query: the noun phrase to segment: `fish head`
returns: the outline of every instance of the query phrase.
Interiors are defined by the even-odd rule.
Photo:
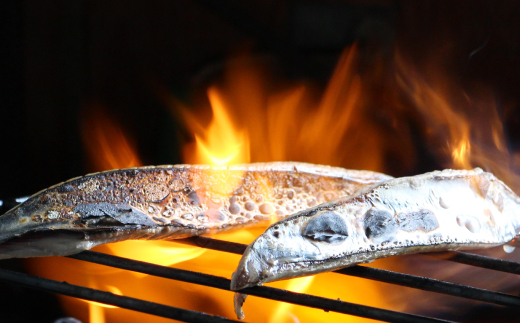
[[[272,225],[247,248],[232,278],[231,289],[236,290],[266,282],[308,275],[329,270],[347,255],[359,249],[360,245],[366,238],[362,223],[358,223],[359,221],[354,213],[341,205],[328,207],[326,204],[294,215]]]

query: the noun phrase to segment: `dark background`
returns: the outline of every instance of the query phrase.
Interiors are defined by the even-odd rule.
[[[513,148],[517,147],[519,122],[517,104],[520,94],[520,1],[291,1],[287,0],[223,1],[139,1],[135,0],[115,1],[27,1],[1,1],[0,9],[0,198],[28,195],[54,184],[89,172],[81,136],[81,121],[88,115],[92,102],[101,103],[133,138],[145,164],[173,164],[182,162],[179,147],[182,137],[176,138],[169,129],[178,125],[156,92],[158,86],[165,87],[178,98],[187,101],[219,72],[223,63],[231,54],[245,48],[257,55],[270,57],[286,79],[308,79],[325,84],[342,50],[356,40],[360,43],[365,63],[369,65],[372,57],[390,57],[396,45],[418,62],[429,58],[436,49],[450,44],[446,63],[452,73],[463,82],[482,82],[493,90],[503,105],[509,107],[505,127]],[[50,322],[61,315],[58,307],[47,294],[27,293],[21,288],[1,283],[2,295],[9,295],[11,302],[1,302],[2,322]],[[413,165],[403,169],[391,164],[387,170],[391,175],[406,175],[439,167],[426,153]],[[6,261],[4,267],[21,267],[17,261]]]

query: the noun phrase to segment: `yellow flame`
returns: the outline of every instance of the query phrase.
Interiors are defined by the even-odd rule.
[[[392,82],[393,95],[381,94],[384,110],[368,110],[374,103],[368,76],[356,74],[355,65],[357,50],[355,46],[345,51],[321,100],[313,97],[313,89],[306,84],[295,84],[275,93],[269,89],[278,87],[266,83],[250,65],[232,64],[223,84],[208,89],[207,94],[214,117],[207,125],[201,122],[202,111],[190,112],[187,108],[181,111],[196,141],[184,149],[185,162],[225,166],[229,164],[281,160],[291,160],[335,165],[349,168],[385,171],[387,159],[398,157],[398,164],[405,163],[412,166],[414,159],[412,133],[403,120],[419,114],[428,146],[446,167],[467,168],[475,166],[487,167],[505,180],[511,178],[506,171],[510,165],[520,164],[520,154],[511,156],[507,148],[503,128],[496,110],[487,100],[480,108],[455,84],[449,84],[445,75],[431,82],[412,68],[398,54],[396,63],[397,77],[398,90]],[[122,271],[117,272],[93,271],[91,264],[84,264],[68,258],[44,259],[32,260],[47,277],[84,284],[88,272],[100,287],[117,281],[127,295],[233,318],[232,293],[176,281],[167,281],[139,274],[142,279],[136,280],[133,273]],[[230,277],[238,262],[239,256],[215,251],[188,247],[172,242],[128,241],[100,247],[96,250],[163,265],[175,264],[177,268]],[[404,305],[392,304],[388,293],[377,283],[334,274],[323,274],[271,284],[274,286],[352,302],[401,310]],[[139,166],[140,162],[132,142],[107,115],[100,114],[87,120],[84,136],[95,170]],[[244,306],[248,320],[257,322],[291,320],[308,322],[345,320],[342,314],[301,307],[250,297]],[[193,184],[201,190],[210,189],[231,192],[240,182],[241,176],[230,177],[224,172],[212,171],[202,181]],[[108,321],[151,320],[165,323],[163,319],[118,309],[107,311],[94,303],[88,304],[91,317],[106,315]],[[262,227],[215,236],[230,241],[249,243],[262,233]],[[411,107],[404,118],[398,118],[407,105],[399,101],[404,92],[411,98]],[[260,191],[265,198],[273,195],[269,183],[262,183]],[[387,129],[382,126],[387,116],[392,119]],[[77,304],[87,304],[63,297],[65,302]],[[361,318],[348,317],[349,321],[365,321]],[[412,168],[403,167],[404,174]],[[71,268],[65,272],[56,268]],[[374,119],[376,113],[383,121]]]
[[[290,312],[290,308],[295,306],[293,304],[287,303],[280,303],[277,307],[270,319],[268,323],[273,323],[286,322],[289,318],[291,322],[299,322],[298,317]],[[286,289],[290,291],[301,293],[305,292],[310,286],[314,280],[315,276],[306,276],[308,277],[303,277],[291,279],[287,284]]]
[[[173,247],[172,243],[167,241],[153,241],[131,240],[108,244],[107,246],[113,254],[123,257],[155,264],[165,266],[170,266],[174,264],[192,259],[198,257],[204,253],[207,249],[194,247]],[[146,274],[136,272],[132,272],[132,274],[138,277],[146,276]]]
[[[465,139],[460,142],[452,151],[452,156],[454,164],[457,168],[469,169],[472,168],[472,167],[470,163],[471,145],[468,139]]]
[[[102,306],[103,304],[93,302],[89,302],[88,306],[89,314],[89,319],[90,323],[105,323],[105,317],[104,310]]]
[[[88,303],[89,319],[90,323],[105,323],[105,312],[104,308],[119,308],[119,307],[111,305],[88,300],[81,300]],[[118,288],[114,286],[106,285],[104,288],[111,292],[118,295],[122,295],[122,292]],[[91,288],[96,288],[96,284],[94,280],[91,280],[89,284]]]
[[[208,96],[213,112],[213,118],[204,134],[195,134],[196,144],[197,144],[196,159],[197,163],[209,164],[219,166],[240,163],[247,163],[250,161],[249,150],[249,139],[246,131],[237,129],[233,123],[225,104],[222,96],[216,88],[213,87],[208,90]]]

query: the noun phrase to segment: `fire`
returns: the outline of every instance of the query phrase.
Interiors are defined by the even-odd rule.
[[[299,322],[297,316],[291,313],[290,309],[292,305],[288,303],[283,303],[278,306],[275,312],[272,316],[269,321],[273,323],[284,322],[288,317],[291,321],[295,322]],[[293,279],[287,284],[286,289],[290,291],[303,293],[308,289],[314,280],[315,276],[310,276],[306,277],[302,277]]]
[[[508,150],[502,125],[496,109],[490,109],[491,97],[473,99],[453,83],[446,86],[446,77],[428,81],[397,52],[394,73],[389,91],[380,93],[386,105],[384,109],[374,110],[377,100],[370,85],[373,76],[358,73],[356,66],[358,48],[354,46],[345,51],[321,99],[315,99],[316,90],[307,84],[280,85],[266,77],[244,57],[230,65],[224,83],[209,88],[206,94],[213,114],[209,125],[201,121],[206,111],[202,109],[188,109],[177,104],[172,110],[183,118],[195,140],[184,147],[185,162],[224,166],[236,163],[291,160],[386,172],[390,160],[404,173],[413,167],[416,154],[409,125],[403,122],[403,115],[414,115],[422,126],[428,148],[444,167],[465,168],[481,166],[504,178],[516,162]],[[86,286],[93,284],[99,289],[110,290],[108,286],[116,286],[123,295],[234,318],[232,293],[225,291],[123,271],[60,257],[28,260],[34,271],[43,276]],[[174,242],[148,241],[126,241],[96,248],[97,251],[159,264],[231,278],[240,256],[182,245]],[[133,141],[99,106],[86,121],[84,128],[85,145],[94,170],[141,166]],[[381,284],[331,273],[268,284],[275,287],[384,308],[395,308]],[[346,320],[357,323],[363,319],[291,305],[249,296],[244,308],[248,322],[309,322]],[[118,308],[102,308],[95,304],[63,296],[62,300],[68,313],[85,321],[90,314],[90,323],[141,321],[167,322],[167,320]],[[265,228],[253,228],[214,236],[220,239],[249,244]],[[408,108],[398,97],[403,95],[408,98]],[[386,124],[373,116],[382,114]]]
[[[468,169],[479,167],[491,172],[514,188],[518,187],[519,181],[515,154],[509,150],[496,100],[493,94],[479,86],[469,93],[461,88],[461,85],[448,77],[449,72],[439,66],[439,62],[433,62],[422,68],[422,73],[416,68],[406,61],[401,54],[396,53],[396,79],[399,89],[411,99],[413,112],[418,112],[425,125],[423,129],[427,144],[434,146],[431,150],[445,168]]]
[[[135,146],[130,138],[124,134],[118,123],[110,116],[106,113],[106,109],[99,105],[94,105],[89,106],[89,113],[83,125],[82,130],[83,140],[93,169],[98,171],[143,166],[138,155],[137,155]]]
[[[461,166],[456,168],[462,168],[466,169],[471,168],[469,161],[469,160],[471,145],[468,139],[461,141],[454,149],[453,147],[452,156],[455,165],[459,165]]]
[[[228,112],[222,96],[215,87],[208,90],[208,95],[213,113],[213,119],[208,127],[208,131],[195,132],[196,145],[196,149],[194,153],[188,149],[184,159],[191,163],[196,163],[223,166],[231,164],[246,163],[250,162],[249,149],[249,138],[246,131],[236,129]],[[198,124],[195,117],[184,111],[184,115],[188,120],[193,129],[202,129],[202,125]]]

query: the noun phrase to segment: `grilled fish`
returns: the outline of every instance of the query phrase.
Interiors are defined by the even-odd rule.
[[[174,239],[214,232],[280,219],[291,213],[346,195],[350,195],[360,188],[392,177],[375,172],[347,170],[333,167],[291,162],[277,162],[221,167],[214,167],[199,165],[187,165],[147,167],[108,171],[75,178],[41,191],[0,217],[0,259],[15,257],[25,257],[73,254],[100,244],[130,239]]]
[[[488,247],[504,244],[513,239],[520,231],[520,198],[508,187],[493,175],[478,168],[472,170],[448,170],[432,172],[416,176],[391,179],[360,191],[356,194],[325,203],[297,213],[273,224],[246,249],[232,278],[231,289],[235,290],[272,281],[329,271],[389,256],[425,252],[455,250]],[[246,296],[237,292],[235,296],[235,310],[239,318],[243,318],[242,304]]]

